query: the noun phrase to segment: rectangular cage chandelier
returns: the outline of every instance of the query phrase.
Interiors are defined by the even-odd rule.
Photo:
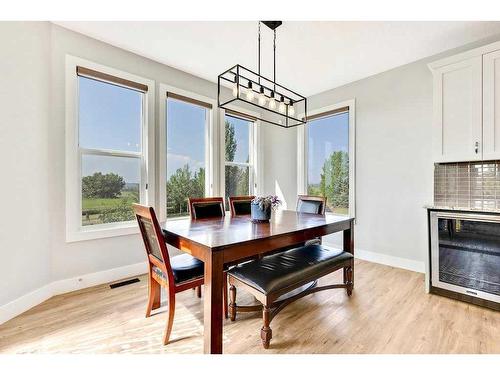
[[[281,25],[282,21],[259,21],[258,28],[258,72],[253,71],[238,64],[225,71],[218,76],[218,107],[252,117],[258,112],[260,121],[280,126],[286,128],[290,128],[307,123],[307,98],[276,82],[276,28]],[[260,65],[261,61],[261,37],[260,28],[261,22],[273,31],[274,36],[273,45],[273,60],[274,76],[272,80],[261,75]]]

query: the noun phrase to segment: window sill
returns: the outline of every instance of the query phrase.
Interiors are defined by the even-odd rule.
[[[83,227],[77,231],[68,231],[66,235],[66,243],[106,238],[128,235],[138,234],[139,230],[136,222],[134,221],[129,222],[118,224],[105,224],[97,225],[90,227]]]

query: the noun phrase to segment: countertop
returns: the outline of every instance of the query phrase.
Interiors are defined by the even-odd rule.
[[[425,205],[424,208],[430,210],[456,211],[459,212],[459,211],[464,212],[472,212],[489,213],[500,214],[500,210],[490,209],[480,209],[466,208],[450,206]]]

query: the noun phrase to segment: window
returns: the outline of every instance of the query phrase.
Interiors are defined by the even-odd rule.
[[[169,218],[189,215],[188,198],[193,197],[205,197],[209,189],[209,148],[209,133],[212,105],[207,103],[176,94],[168,92],[166,102],[166,213]]]
[[[148,149],[147,145],[148,133],[148,93],[152,82],[137,77],[76,58],[69,58],[67,65],[67,160],[66,164],[67,184],[67,241],[104,237],[112,235],[133,233],[137,231],[132,203],[148,203]]]
[[[230,114],[226,111],[224,126],[224,143],[225,147],[224,152],[224,179],[226,207],[228,210],[228,197],[235,196],[249,195],[253,194],[254,179],[253,160],[253,145],[254,119],[249,119]]]
[[[309,195],[323,196],[327,197],[327,204],[326,211],[335,214],[345,215],[354,214],[354,124],[352,110],[354,103],[349,106],[335,106],[332,110],[324,109],[315,114],[310,115],[303,137],[305,142],[304,179],[304,185],[303,192]]]

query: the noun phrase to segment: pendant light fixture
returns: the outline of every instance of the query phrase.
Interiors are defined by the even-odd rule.
[[[276,29],[283,23],[279,21],[258,21],[258,67],[256,72],[237,64],[218,76],[218,107],[229,110],[238,112],[251,118],[255,117],[255,112],[258,112],[260,121],[288,128],[298,126],[306,123],[307,113],[307,99],[301,95],[276,82]],[[261,23],[273,31],[273,80],[267,78],[261,74]],[[301,114],[300,119],[297,114]]]

